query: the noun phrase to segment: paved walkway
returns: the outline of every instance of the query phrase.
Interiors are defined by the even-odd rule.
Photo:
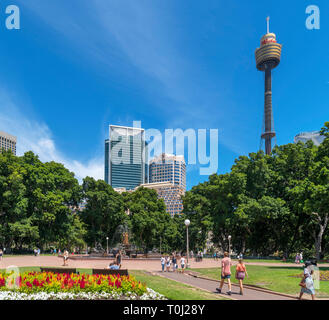
[[[56,256],[42,256],[36,257],[32,255],[30,256],[5,256],[0,262],[0,269],[3,269],[11,265],[14,265],[18,267],[29,266],[57,267],[63,264],[63,259]],[[161,269],[160,260],[128,260],[122,259],[122,268],[134,270],[157,271]],[[84,260],[68,260],[69,267],[80,268],[106,268],[112,260],[106,259]],[[190,268],[216,268],[220,267],[220,260],[209,259],[205,259],[201,262],[196,262],[190,259]],[[300,267],[302,270],[302,265],[283,263],[275,263],[254,262],[250,263],[245,263],[247,265],[271,266],[276,267]],[[329,267],[329,264],[322,264],[318,267]],[[232,264],[236,264],[235,260]]]
[[[228,298],[231,298],[237,300],[296,300],[296,298],[288,297],[266,292],[259,291],[257,290],[244,288],[244,295],[242,296],[239,294],[240,290],[238,286],[232,285],[232,295],[230,296],[226,294],[228,290],[227,284],[225,284],[222,291],[222,295]],[[208,280],[196,278],[186,274],[177,273],[171,272],[167,273],[157,272],[156,274],[167,278],[173,280],[205,290],[209,291],[213,293],[217,293],[216,288],[220,287],[219,286],[219,282]]]
[[[122,260],[122,268],[130,270],[140,270],[152,272],[165,277],[216,293],[216,288],[220,285],[216,281],[200,279],[187,275],[183,275],[179,273],[162,273],[158,271],[161,269],[160,261],[154,260]],[[0,262],[0,269],[4,269],[9,266],[26,267],[34,266],[55,267],[59,267],[63,265],[63,259],[56,256],[42,256],[36,257],[32,255],[30,256],[5,256]],[[239,288],[235,286],[232,287],[233,292],[232,296],[226,295],[227,287],[225,283],[223,290],[224,295],[229,298],[240,300],[292,300],[292,298],[276,295],[272,293],[262,292],[249,288],[245,288],[245,296],[239,296]],[[68,260],[68,267],[79,268],[106,268],[112,260],[106,259],[98,259],[94,260]],[[194,260],[190,260],[190,268],[215,268],[220,266],[220,260],[205,259],[201,262],[195,262]],[[249,265],[272,266],[277,267],[296,267],[296,264],[276,263],[252,262],[254,263],[245,263]],[[320,267],[329,266],[329,264],[324,265],[320,265]]]

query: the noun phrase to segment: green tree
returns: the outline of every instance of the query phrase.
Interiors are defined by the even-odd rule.
[[[129,211],[129,217],[134,238],[134,242],[139,246],[147,250],[155,248],[159,248],[160,235],[164,245],[169,242],[166,236],[167,234],[165,229],[170,224],[171,220],[170,216],[166,211],[164,200],[158,198],[157,191],[150,189],[141,187],[131,193],[125,193],[124,196],[125,209]]]
[[[124,210],[123,196],[115,191],[112,187],[102,180],[96,180],[90,177],[86,177],[83,181],[83,197],[86,199],[87,203],[85,208],[81,215],[83,222],[86,224],[87,228],[86,240],[89,245],[94,246],[99,242],[104,248],[106,245],[106,237],[112,238],[113,237],[118,226],[123,224],[128,220]]]

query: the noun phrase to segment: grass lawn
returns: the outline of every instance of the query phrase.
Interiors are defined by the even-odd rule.
[[[219,295],[213,294],[208,292],[188,285],[182,284],[172,280],[163,278],[159,276],[154,276],[149,274],[142,271],[130,271],[130,274],[136,277],[136,279],[144,283],[150,288],[165,296],[171,300],[227,300]]]
[[[246,265],[249,278],[245,277],[244,283],[272,290],[278,292],[296,295],[300,292],[299,283],[301,279],[290,276],[302,274],[303,270],[302,267],[290,267],[258,266],[251,265],[247,266]],[[219,280],[220,276],[220,268],[210,268],[206,269],[190,269],[213,279]],[[316,296],[325,298],[329,298],[329,281],[320,281],[320,290],[316,290]],[[235,272],[235,266],[232,269],[232,282],[237,284],[237,280],[234,278]],[[321,270],[329,270],[329,268],[321,268]]]
[[[268,263],[289,264],[295,263],[295,260],[290,259],[285,261],[281,260],[269,259],[244,259],[242,260],[246,263]],[[328,263],[326,262],[318,262],[319,265]],[[238,259],[232,259],[232,261],[238,261]],[[302,266],[305,264],[301,263],[300,266]],[[220,261],[220,259],[217,260]],[[298,266],[297,264],[296,266]],[[305,263],[305,260],[304,261]]]

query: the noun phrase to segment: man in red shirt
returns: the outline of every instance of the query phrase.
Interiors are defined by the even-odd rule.
[[[224,257],[221,262],[221,278],[220,287],[215,289],[220,293],[221,293],[224,283],[225,279],[229,280],[228,281],[228,286],[229,288],[228,295],[231,295],[231,288],[232,290],[231,283],[231,270],[232,262],[227,251],[224,254]]]

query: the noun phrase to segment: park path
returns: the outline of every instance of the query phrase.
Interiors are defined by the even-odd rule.
[[[238,286],[232,284],[232,295],[230,296],[226,294],[228,290],[227,284],[225,284],[222,291],[222,296],[236,300],[296,300],[297,298],[286,296],[264,291],[259,291],[254,289],[248,288],[244,288],[244,295],[240,295],[239,292],[240,290]],[[209,291],[213,293],[217,293],[216,288],[220,287],[219,286],[219,281],[210,280],[198,278],[191,276],[192,275],[170,272],[157,272],[154,274],[173,280],[205,290]]]
[[[14,265],[18,267],[28,266],[60,267],[63,263],[63,259],[56,256],[40,256],[36,257],[32,255],[30,256],[5,256],[0,262],[0,269],[4,269],[9,266]],[[160,259],[158,260],[148,260],[142,259],[130,260],[122,259],[122,269],[137,270],[156,271],[161,269]],[[106,268],[112,260],[106,259],[84,260],[74,260],[68,259],[69,267],[78,268]],[[209,259],[205,259],[201,262],[197,262],[193,259],[189,260],[190,268],[216,268],[220,267],[220,260]],[[276,263],[254,262],[246,262],[245,265],[254,265],[276,267],[300,267],[302,271],[302,265],[291,264],[287,263]],[[329,267],[329,264],[320,264],[319,267]],[[237,262],[233,261],[234,266]]]

